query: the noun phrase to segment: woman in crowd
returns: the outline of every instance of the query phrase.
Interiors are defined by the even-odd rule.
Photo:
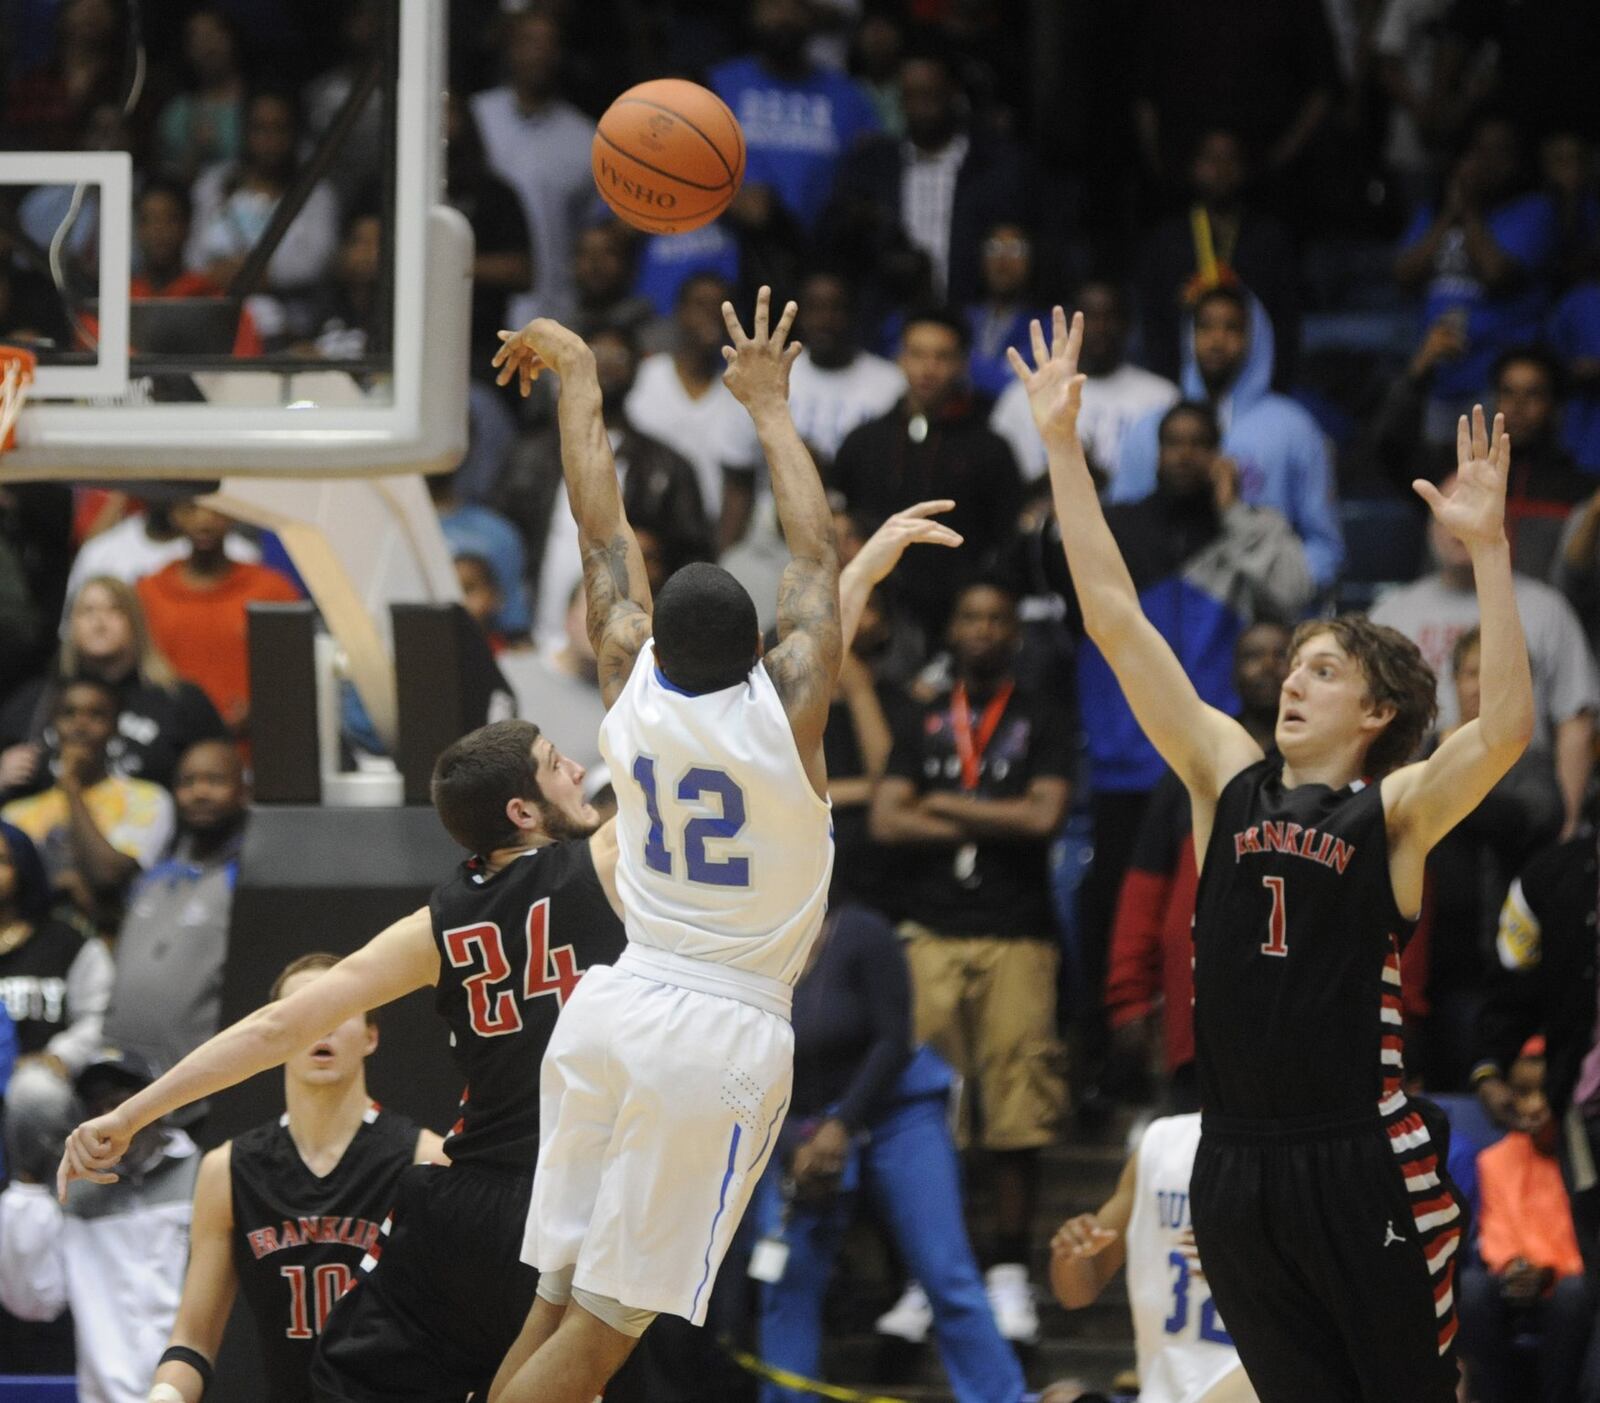
[[[64,909],[57,909],[42,862],[30,838],[14,825],[0,821],[0,996],[15,1028],[19,1058],[6,1091],[4,1130],[6,1160],[11,1173],[47,1179],[73,1121],[71,1079],[99,1051],[103,1013],[109,1000],[113,971],[112,960],[105,942],[87,933]]]
[[[108,758],[113,772],[171,786],[179,756],[198,740],[226,737],[226,727],[202,689],[177,677],[168,661],[151,640],[142,606],[132,586],[107,575],[85,581],[72,601],[55,676],[24,685],[7,703],[0,716],[0,798],[10,799],[50,785],[58,744],[48,721],[59,682],[87,673],[113,684],[119,699],[118,733],[111,741]]]

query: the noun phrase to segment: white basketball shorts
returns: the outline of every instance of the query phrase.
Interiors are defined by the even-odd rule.
[[[622,969],[600,966],[587,971],[559,1018],[541,1069],[541,1141],[521,1258],[543,1272],[575,1267],[573,1286],[617,1300],[627,1307],[677,1315],[702,1326],[715,1276],[777,1139],[792,1087],[793,1033],[787,1019],[742,1001],[672,985]]]

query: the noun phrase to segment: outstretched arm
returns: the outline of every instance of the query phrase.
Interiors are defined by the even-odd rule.
[[[722,306],[732,344],[722,352],[729,365],[723,380],[751,417],[768,464],[776,507],[790,557],[780,584],[778,607],[779,644],[765,662],[782,699],[803,758],[815,754],[820,779],[820,743],[843,649],[840,603],[840,570],[831,514],[816,465],[793,423],[788,404],[789,371],[801,348],[799,343],[785,344],[797,311],[795,302],[787,303],[775,329],[769,332],[770,288],[759,290],[751,335],[746,334],[730,302]]]
[[[234,1227],[230,1174],[231,1142],[208,1153],[202,1161],[195,1190],[190,1235],[190,1253],[181,1299],[168,1344],[194,1350],[211,1363],[216,1360],[237,1290],[237,1273],[233,1262],[231,1236]],[[153,1378],[151,1396],[155,1396],[155,1385],[168,1385],[184,1403],[200,1403],[206,1380],[192,1364],[175,1360],[160,1365]]]
[[[1142,613],[1134,584],[1102,512],[1076,428],[1084,378],[1076,369],[1082,337],[1082,314],[1075,314],[1069,330],[1063,309],[1056,307],[1049,347],[1037,320],[1032,325],[1033,370],[1014,347],[1007,352],[1014,371],[1025,386],[1036,423],[1046,447],[1054,504],[1069,568],[1088,635],[1105,656],[1144,733],[1198,801],[1212,802],[1229,778],[1262,755],[1259,748],[1237,721],[1203,702],[1167,642]],[[1196,822],[1197,835],[1208,825]]]
[[[208,1040],[156,1080],[108,1114],[82,1123],[69,1136],[56,1180],[60,1194],[74,1178],[109,1183],[134,1134],[172,1112],[280,1064],[350,1017],[393,1001],[414,990],[438,982],[439,967],[428,908],[422,908],[386,928],[358,950],[288,997],[266,1004]]]
[[[1126,1161],[1113,1196],[1094,1214],[1083,1214],[1066,1221],[1051,1239],[1050,1277],[1052,1289],[1059,1302],[1068,1310],[1082,1308],[1094,1302],[1126,1260],[1126,1238],[1136,1190],[1137,1152]]]
[[[1423,864],[1431,847],[1474,810],[1523,752],[1533,732],[1534,714],[1530,665],[1516,599],[1504,518],[1511,445],[1499,414],[1489,435],[1481,406],[1475,406],[1470,424],[1464,414],[1458,424],[1456,483],[1448,497],[1423,479],[1413,484],[1443,526],[1469,547],[1480,613],[1481,694],[1479,718],[1458,728],[1426,761],[1394,771],[1382,781],[1391,857],[1391,878],[1402,913],[1418,910],[1421,899]]]
[[[893,570],[907,547],[918,542],[958,548],[965,539],[951,528],[930,518],[953,509],[956,504],[953,499],[934,499],[916,504],[892,515],[878,528],[840,573],[839,584],[842,640],[847,650],[858,628],[861,615],[872,592]]]
[[[576,334],[551,319],[534,320],[516,334],[502,333],[503,343],[494,360],[502,385],[516,374],[525,395],[536,376],[548,367],[559,375],[558,419],[564,477],[569,504],[578,527],[587,603],[587,631],[597,659],[599,682],[608,709],[626,682],[637,653],[650,635],[651,595],[642,554],[625,514],[609,437],[602,416],[602,397],[591,350]]]

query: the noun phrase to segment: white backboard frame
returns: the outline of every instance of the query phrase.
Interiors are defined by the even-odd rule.
[[[130,155],[124,152],[84,152],[80,153],[0,153],[0,185],[88,186],[98,188],[98,311],[99,341],[95,365],[79,366],[39,364],[28,392],[33,400],[123,395],[128,388],[128,347],[132,166]]]
[[[287,408],[297,397],[285,376],[286,400],[267,405],[256,394],[233,402],[129,405],[28,403],[18,421],[15,448],[0,458],[0,481],[124,477],[214,479],[244,474],[327,477],[403,472],[436,472],[453,468],[465,452],[472,248],[470,229],[458,212],[442,204],[443,112],[446,63],[445,0],[394,0],[399,9],[394,244],[393,372],[382,401],[341,394],[329,402]],[[270,384],[274,372],[251,372]],[[316,372],[315,360],[294,369]]]

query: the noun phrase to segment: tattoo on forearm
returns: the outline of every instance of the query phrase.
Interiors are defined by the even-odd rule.
[[[767,660],[769,674],[788,709],[826,703],[832,692],[842,647],[837,559],[831,558],[822,562],[791,561],[780,582],[778,631],[782,642]]]
[[[596,656],[601,692],[609,703],[625,683],[635,657],[650,633],[650,616],[640,602],[632,597],[629,569],[630,540],[620,531],[603,545],[589,546],[583,550],[587,632]]]

